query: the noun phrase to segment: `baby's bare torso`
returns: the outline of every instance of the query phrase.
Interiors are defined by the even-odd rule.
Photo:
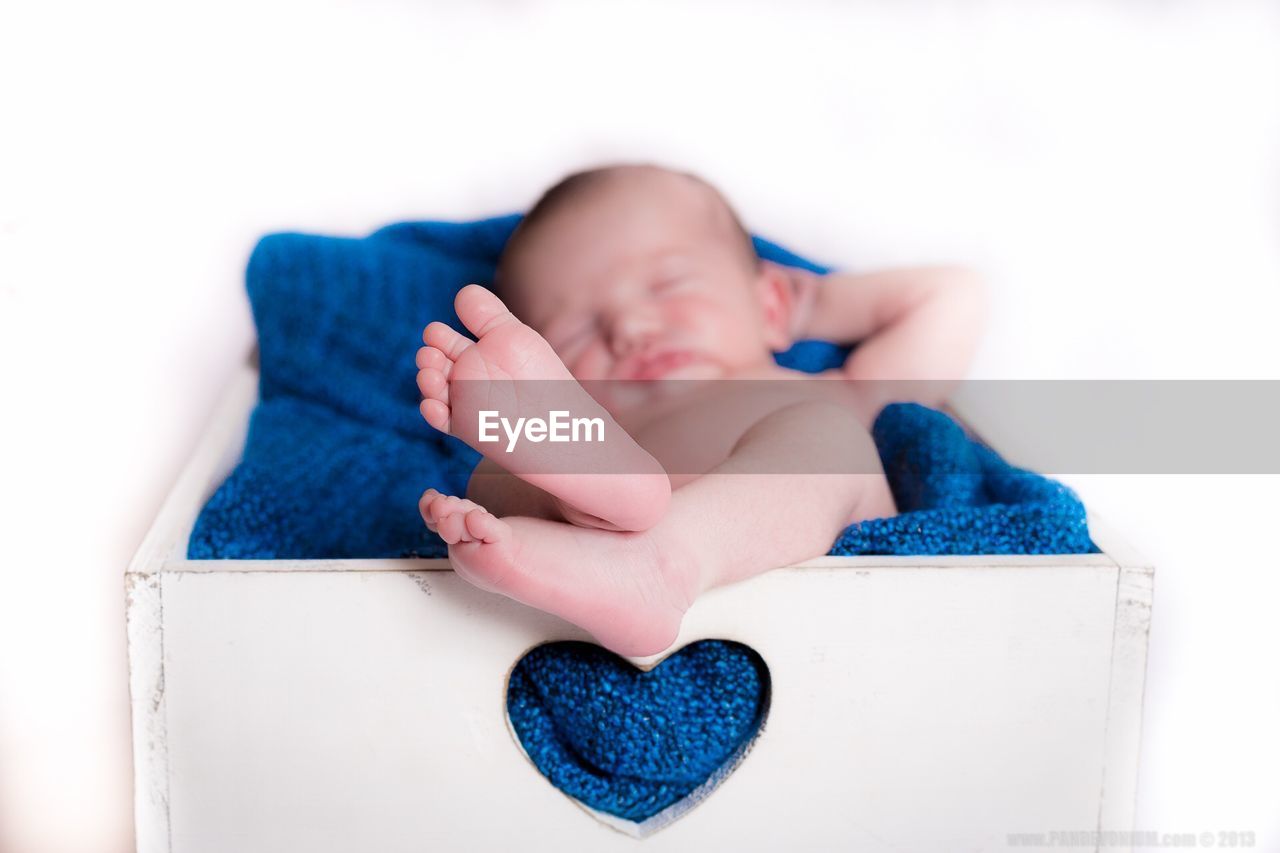
[[[832,402],[859,411],[855,383],[836,381],[845,377],[836,369],[815,375],[791,370],[775,365],[768,365],[724,379],[710,380],[672,380],[647,384],[651,390],[642,394],[638,389],[635,398],[608,407],[612,415],[639,445],[655,457],[670,474],[675,489],[709,471],[727,459],[737,443],[750,428],[780,409],[817,400]],[[592,394],[591,383],[585,383]]]

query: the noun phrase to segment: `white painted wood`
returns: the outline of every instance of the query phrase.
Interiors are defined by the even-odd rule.
[[[867,850],[1000,849],[1008,832],[1096,825],[1104,754],[1115,594],[1115,570],[1086,567],[1059,569],[794,570],[774,572],[706,596],[690,612],[679,645],[704,636],[743,640],[770,665],[773,698],[765,732],[735,774],[692,812],[643,843],[655,849],[825,849],[837,843]],[[451,573],[167,573],[162,573],[173,850],[192,851],[498,849],[597,850],[635,843],[594,820],[543,780],[511,741],[503,716],[506,673],[525,650],[548,639],[586,639],[579,629],[466,584]]]
[[[256,370],[245,368],[154,524],[127,575],[139,851],[412,850],[599,850],[641,844],[655,850],[704,849],[1005,850],[1007,833],[1131,828],[1152,572],[1097,519],[1090,520],[1103,555],[819,558],[707,594],[691,609],[674,649],[705,636],[738,640],[755,648],[770,666],[773,698],[764,733],[736,771],[699,806],[641,843],[605,826],[542,779],[513,740],[504,714],[505,678],[520,655],[542,641],[590,638],[563,621],[471,587],[448,570],[447,560],[186,561],[183,554],[194,517],[238,457],[257,384]]]
[[[1129,830],[1133,828],[1136,806],[1143,700],[1154,585],[1154,568],[1112,529],[1104,520],[1090,516],[1090,530],[1096,544],[1116,561],[1118,572],[1116,606],[1109,698],[1106,754],[1098,825],[1100,830]]]
[[[168,801],[169,791],[163,648],[163,621],[159,573],[142,574],[130,572],[125,575],[127,629],[135,777],[134,798],[136,846],[139,851],[169,851],[169,824]]]

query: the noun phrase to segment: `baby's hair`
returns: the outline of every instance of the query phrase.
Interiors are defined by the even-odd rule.
[[[730,204],[714,186],[695,174],[648,164],[618,164],[580,171],[570,174],[546,190],[525,215],[508,240],[498,264],[493,285],[501,293],[505,279],[509,276],[512,261],[538,224],[569,202],[585,194],[588,190],[622,174],[651,170],[673,175],[692,181],[711,195],[720,212],[726,216],[734,240],[740,243],[742,258],[752,270],[758,269],[760,261],[749,233]]]

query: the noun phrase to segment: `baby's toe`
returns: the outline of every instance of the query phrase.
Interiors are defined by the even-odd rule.
[[[438,523],[448,516],[464,512],[469,502],[456,496],[440,494],[430,505],[430,509],[433,519]]]
[[[461,515],[477,505],[466,499],[451,495],[445,498],[443,512],[449,515]]]
[[[420,404],[420,412],[429,425],[442,432],[449,432],[450,426],[450,407],[439,400],[431,399],[424,399]]]
[[[441,498],[441,494],[433,488],[428,488],[420,498],[418,506],[421,517],[428,528],[435,532],[437,528],[436,517],[432,510],[432,506]]]
[[[471,284],[463,288],[455,298],[454,306],[459,318],[471,333],[480,338],[499,326],[509,322],[518,322],[505,305],[493,292],[482,286]]]
[[[482,507],[477,507],[465,515],[465,524],[468,531],[474,540],[492,544],[506,538],[510,531],[510,527],[503,521],[494,516]]]
[[[460,513],[448,514],[438,522],[439,534],[447,544],[451,545],[471,541],[471,536],[467,529],[465,522],[465,515]]]
[[[429,504],[427,510],[430,520],[438,526],[442,520],[450,515],[449,506],[450,497],[439,493]]]
[[[445,375],[440,371],[433,368],[424,368],[417,373],[417,382],[421,395],[426,398],[437,400],[447,405],[449,401],[448,392],[448,385]]]
[[[449,360],[456,360],[473,342],[444,323],[436,321],[429,324],[424,331],[423,340],[427,346],[439,350]]]
[[[418,349],[415,358],[415,363],[420,370],[430,368],[441,372],[447,377],[452,366],[452,362],[448,359],[442,351],[434,347],[424,346]]]

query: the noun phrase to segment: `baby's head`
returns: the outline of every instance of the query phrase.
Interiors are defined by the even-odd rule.
[[[728,204],[714,188],[694,176],[650,166],[617,166],[573,174],[546,192],[516,229],[499,262],[496,287],[513,312],[545,337],[578,379],[718,378],[743,369],[771,363],[771,353],[789,346],[788,325],[791,301],[785,279],[758,261],[749,236]]]

